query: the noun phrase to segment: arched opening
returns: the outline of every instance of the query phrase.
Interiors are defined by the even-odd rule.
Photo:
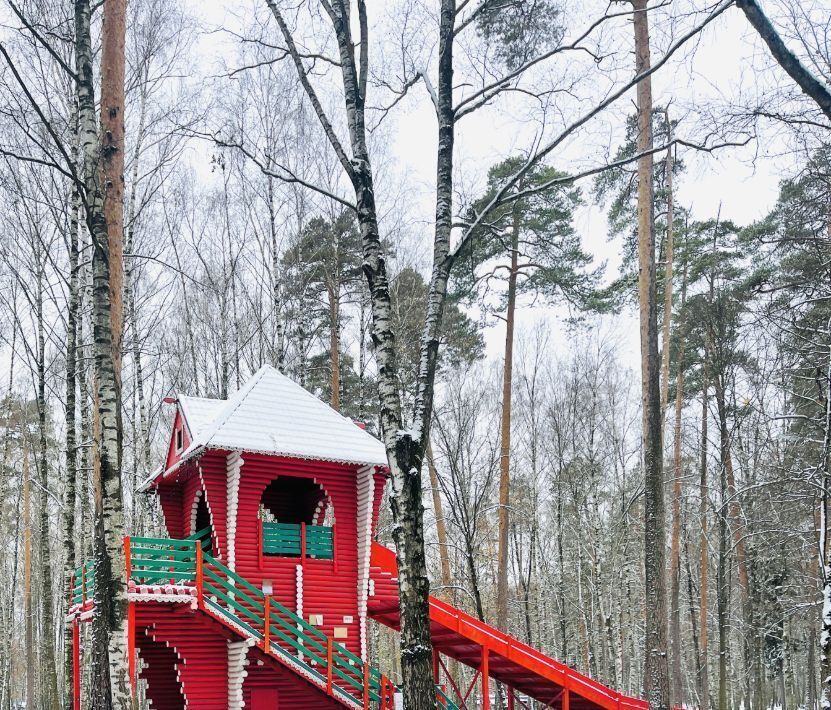
[[[287,476],[280,476],[272,481],[264,490],[260,502],[259,513],[263,529],[263,555],[289,557],[311,557],[321,559],[333,559],[333,540],[334,514],[330,498],[322,486],[312,479]]]
[[[184,710],[185,704],[177,671],[178,666],[181,662],[175,650],[162,643],[153,640],[144,634],[140,634],[137,638],[137,645],[142,664],[142,668],[139,673],[140,678],[145,682],[145,695],[151,707],[166,710]]]
[[[191,534],[190,538],[194,539],[198,539],[202,541],[203,551],[212,554],[212,532],[211,517],[204,490],[197,493],[197,499],[195,502],[195,510],[193,513]]]

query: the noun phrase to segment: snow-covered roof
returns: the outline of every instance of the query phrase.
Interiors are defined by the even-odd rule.
[[[179,396],[177,400],[186,422],[191,440],[198,438],[218,416],[226,404],[226,400],[184,396]]]
[[[387,466],[386,451],[382,443],[351,420],[343,416],[273,367],[267,365],[258,370],[228,401],[179,396],[179,401],[192,437],[190,444],[180,457],[184,461],[207,449],[222,449],[355,464]]]

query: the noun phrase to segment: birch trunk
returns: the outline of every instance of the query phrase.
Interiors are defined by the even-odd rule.
[[[44,710],[58,710],[58,694],[54,634],[52,569],[50,548],[51,538],[49,527],[49,494],[47,424],[45,330],[43,307],[44,289],[44,268],[42,260],[38,265],[36,304],[37,336],[37,406],[39,435],[37,461],[39,496],[38,555],[40,576],[39,609],[41,635],[40,642],[40,703]]]
[[[65,438],[66,475],[63,517],[64,553],[64,579],[71,589],[72,576],[77,564],[75,537],[76,479],[78,475],[76,424],[77,360],[77,327],[80,302],[79,291],[79,197],[77,188],[73,188],[69,224],[69,286],[67,316],[65,383]],[[71,708],[73,687],[72,680],[72,629],[70,624],[64,624],[64,686],[63,691],[64,707]]]
[[[657,314],[656,271],[655,257],[653,160],[651,150],[653,146],[651,78],[647,76],[637,84],[638,126],[638,152],[646,154],[638,160],[638,196],[639,286],[643,423],[643,454],[645,477],[645,589],[647,601],[644,677],[645,695],[651,709],[669,708],[669,680],[667,657],[667,620],[665,578],[665,554],[666,534],[664,518],[664,488],[662,458],[662,433]],[[647,12],[647,0],[633,0],[636,71],[639,75],[650,68],[649,26]]]
[[[95,614],[93,622],[91,697],[94,710],[126,709],[130,707],[127,677],[126,640],[126,591],[122,542],[124,527],[121,477],[120,347],[121,337],[123,205],[123,113],[125,0],[105,0],[103,12],[101,135],[96,124],[96,104],[94,95],[93,60],[90,26],[90,0],[75,0],[76,62],[78,97],[79,138],[83,164],[84,202],[87,226],[92,238],[93,306],[93,339],[95,369],[93,422],[95,431],[94,468],[96,515],[94,537],[95,559]]]
[[[350,13],[344,0],[324,4],[337,40],[344,95],[344,105],[351,155],[347,154],[317,96],[292,35],[275,0],[266,0],[284,39],[302,85],[335,154],[354,188],[356,212],[362,241],[363,270],[368,285],[372,315],[371,335],[377,364],[381,427],[390,470],[393,535],[398,555],[401,620],[401,653],[404,705],[409,710],[426,710],[435,704],[429,619],[429,590],[424,543],[421,473],[431,420],[441,321],[450,267],[450,240],[452,224],[454,113],[453,100],[453,47],[455,16],[455,0],[442,0],[439,23],[440,31],[436,109],[439,125],[437,167],[436,221],[434,239],[433,270],[428,291],[412,426],[405,426],[398,377],[397,352],[393,328],[391,298],[384,252],[379,235],[375,196],[375,186],[367,143],[364,111],[368,76],[368,24],[365,0],[356,0],[359,41],[353,41]]]
[[[273,359],[274,365],[281,373],[285,373],[285,333],[283,321],[281,269],[276,221],[276,212],[274,202],[274,195],[273,178],[269,176],[267,180],[267,193],[269,224],[271,247],[272,308],[273,312],[276,342],[275,346],[276,354]]]
[[[340,344],[339,330],[340,326],[339,317],[339,285],[334,275],[331,282],[327,284],[328,300],[329,304],[330,338],[330,406],[337,411],[340,411]],[[336,265],[335,274],[337,269]]]
[[[823,446],[823,460],[820,468],[821,476],[819,511],[820,521],[818,539],[818,545],[820,569],[820,578],[823,582],[822,594],[823,602],[821,610],[819,642],[820,658],[820,707],[824,710],[831,710],[831,560],[829,560],[829,493],[831,489],[831,349],[829,349],[826,376],[827,391],[825,397],[825,412]]]
[[[709,681],[708,634],[709,599],[709,577],[708,502],[709,498],[708,479],[708,352],[705,344],[704,369],[702,391],[702,406],[699,497],[700,501],[699,515],[701,528],[699,542],[700,603],[699,607],[700,619],[700,636],[699,643],[701,658],[701,672],[699,679],[700,704],[706,709],[711,708]]]
[[[514,203],[511,239],[510,270],[508,284],[502,394],[500,466],[499,491],[497,586],[497,627],[503,631],[508,631],[508,549],[510,488],[511,407],[513,362],[514,330],[518,268],[519,218],[518,203]]]
[[[142,466],[140,475],[142,479],[150,475],[151,465],[151,456],[147,406],[145,392],[135,292],[135,259],[131,259],[125,273],[125,300],[127,305],[131,342],[131,355],[135,372],[135,395],[138,401],[138,442],[141,447],[140,458],[138,451],[134,455],[134,461],[141,461]],[[135,247],[136,196],[139,177],[139,165],[146,132],[147,87],[144,83],[141,90],[136,142],[132,157],[132,165],[130,187],[127,203],[126,218],[126,254],[133,256]],[[146,82],[146,75],[142,80]]]
[[[37,663],[35,657],[36,644],[34,634],[34,615],[32,585],[32,557],[31,522],[30,480],[28,452],[24,448],[23,457],[23,507],[24,529],[24,611],[26,672],[26,706],[36,707],[36,685]]]

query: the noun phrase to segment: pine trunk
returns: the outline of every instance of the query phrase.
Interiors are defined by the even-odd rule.
[[[684,342],[682,337],[678,344],[676,383],[673,459],[673,483],[671,547],[670,632],[672,703],[679,706],[683,704],[683,692],[681,662],[681,620],[680,599],[681,577],[681,510],[683,469],[682,464],[682,422],[684,383]],[[681,302],[682,309],[686,299],[686,267],[683,276]]]
[[[651,151],[653,144],[651,79],[647,76],[637,84],[638,126],[638,152],[646,154],[638,160],[638,199],[639,283],[643,425],[643,456],[645,476],[645,568],[645,591],[649,606],[646,617],[644,673],[644,689],[646,699],[653,710],[669,707],[669,676],[667,658],[667,621],[665,571],[665,548],[666,542],[662,448],[662,434],[655,253],[653,161]],[[647,0],[633,0],[636,71],[639,75],[650,69],[649,26],[647,12]]]
[[[451,589],[453,583],[450,564],[448,539],[437,469],[435,467],[432,443],[428,440],[427,449],[427,462],[436,522],[437,539],[439,548],[442,590],[438,595],[450,604],[453,600]]]
[[[502,405],[500,435],[501,442],[500,457],[497,581],[497,627],[503,631],[508,631],[508,548],[510,496],[511,405],[515,314],[518,271],[519,223],[518,203],[514,204],[511,242],[510,269],[508,281],[506,324],[502,392]]]

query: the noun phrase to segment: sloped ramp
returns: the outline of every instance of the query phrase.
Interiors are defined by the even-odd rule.
[[[529,697],[558,710],[647,710],[646,701],[624,695],[599,683],[512,637],[484,623],[447,603],[430,596],[431,633],[434,650],[477,670],[488,689],[488,677],[497,680],[509,689],[508,704],[511,709],[517,701],[517,694]],[[393,551],[377,543],[373,543],[371,558],[371,592],[368,602],[369,617],[397,630],[400,623],[396,559]],[[455,687],[455,681],[447,675],[447,679],[452,688],[455,701],[463,708],[471,689]],[[438,676],[440,663],[437,656],[434,664]],[[485,691],[485,710],[490,702]]]

